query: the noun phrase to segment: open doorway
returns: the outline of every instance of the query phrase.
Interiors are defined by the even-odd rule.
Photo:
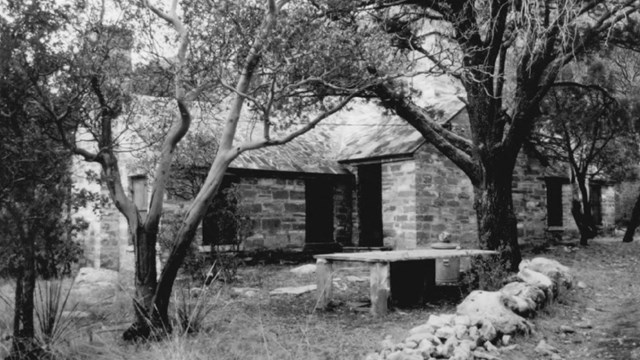
[[[382,198],[382,187],[381,164],[358,165],[358,201],[359,227],[359,246],[364,247],[379,247],[383,246]]]
[[[305,228],[305,240],[306,244],[328,244],[334,242],[334,238],[333,207],[334,203],[333,198],[333,183],[322,179],[314,178],[305,180],[305,207],[306,211]]]

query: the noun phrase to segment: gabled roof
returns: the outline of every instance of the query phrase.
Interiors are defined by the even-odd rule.
[[[372,104],[370,107],[358,109],[360,115],[367,114],[369,120],[362,120],[376,125],[362,127],[359,132],[352,134],[348,139],[339,155],[339,162],[346,163],[364,161],[377,158],[410,156],[423,145],[426,141],[420,133],[405,121],[395,116],[383,114],[383,109]],[[451,120],[464,109],[464,105],[456,98],[446,98],[433,103],[427,111],[438,124],[445,124]]]

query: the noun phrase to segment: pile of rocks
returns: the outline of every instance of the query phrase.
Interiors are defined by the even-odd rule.
[[[550,304],[563,290],[572,287],[573,279],[569,268],[554,260],[539,257],[529,260],[525,260],[519,264],[519,271],[507,285],[495,292],[477,290],[470,293],[458,306],[455,314],[430,315],[427,322],[410,330],[410,334],[403,342],[395,343],[388,336],[382,343],[383,350],[367,355],[366,360],[415,360],[448,359],[452,360],[499,359],[499,347],[513,347],[509,343],[513,334],[529,334],[532,326],[526,318],[534,316],[537,310]]]

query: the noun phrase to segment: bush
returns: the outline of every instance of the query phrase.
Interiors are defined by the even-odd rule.
[[[211,253],[204,253],[199,250],[199,245],[195,240],[191,245],[187,253],[181,270],[195,280],[210,283],[213,278],[226,282],[234,282],[238,267],[242,262],[237,256],[245,239],[251,235],[252,224],[248,210],[241,206],[241,197],[236,185],[231,185],[220,192],[213,201],[204,220],[211,231],[215,231],[217,243],[211,245]],[[182,212],[168,213],[164,216],[158,239],[162,253],[166,254],[171,250],[173,243],[181,225],[183,216]],[[216,245],[221,245],[221,249],[216,249]]]
[[[496,291],[503,287],[505,280],[512,275],[510,261],[504,259],[498,255],[490,256],[476,256],[471,258],[471,262],[469,270],[463,274],[461,281],[461,292],[465,295],[474,290]]]

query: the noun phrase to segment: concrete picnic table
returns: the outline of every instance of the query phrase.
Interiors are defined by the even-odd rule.
[[[375,316],[380,316],[387,313],[389,298],[397,305],[403,306],[420,304],[424,299],[426,294],[435,288],[435,260],[464,257],[494,255],[499,254],[495,251],[470,249],[414,249],[410,250],[376,251],[353,253],[339,253],[315,255],[317,266],[316,272],[317,276],[318,306],[325,309],[332,297],[332,288],[333,262],[337,261],[354,262],[363,262],[370,264],[370,285],[371,313]]]

